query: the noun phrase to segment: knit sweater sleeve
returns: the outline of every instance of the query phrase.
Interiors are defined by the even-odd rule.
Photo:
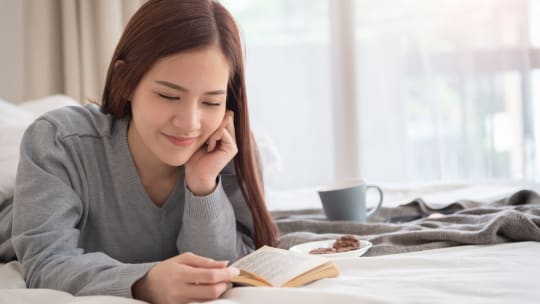
[[[235,181],[231,182],[229,177],[220,176],[216,189],[208,195],[199,197],[195,195],[185,186],[185,206],[182,227],[178,238],[177,247],[180,253],[188,251],[218,260],[226,260],[233,262],[254,250],[252,231],[251,214]],[[224,188],[223,181],[226,177],[228,194]]]
[[[27,285],[31,288],[47,288],[61,290],[77,295],[89,295],[98,294],[131,297],[131,287],[135,281],[144,276],[155,263],[131,264],[122,263],[101,252],[86,253],[83,248],[78,247],[79,232],[78,224],[85,211],[83,201],[78,193],[84,191],[84,172],[77,160],[76,149],[70,145],[66,135],[61,132],[55,124],[43,118],[33,123],[26,132],[22,140],[19,166],[16,181],[13,215],[13,245],[18,258],[24,267]]]

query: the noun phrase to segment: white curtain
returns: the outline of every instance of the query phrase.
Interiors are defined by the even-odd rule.
[[[332,131],[331,76],[329,0],[274,0],[270,1],[252,0],[230,0],[222,1],[231,11],[238,23],[245,43],[247,84],[251,121],[256,134],[263,139],[266,147],[275,147],[279,154],[265,169],[265,183],[269,188],[290,189],[332,180],[334,176],[334,155]]]
[[[351,164],[350,172],[374,182],[392,182],[509,179],[538,179],[539,164],[537,160],[539,124],[532,118],[540,115],[538,100],[540,93],[540,76],[537,72],[539,53],[534,41],[539,41],[539,0],[327,0],[293,1],[235,0],[224,2],[233,12],[241,26],[246,44],[248,92],[254,127],[264,131],[280,153],[282,170],[267,178],[274,189],[287,189],[317,185],[333,180],[346,178],[344,164]],[[353,69],[354,87],[343,83],[350,75]],[[350,32],[354,43],[343,39],[343,32]],[[355,128],[354,133],[342,125]]]
[[[463,0],[369,1],[357,0],[356,8],[357,75],[360,129],[362,133],[361,137],[363,173],[377,180],[404,181],[416,180],[519,179],[529,177],[526,168],[534,156],[531,109],[533,104],[530,93],[531,74],[533,70],[530,59],[531,49],[529,33],[529,0]]]
[[[108,65],[116,44],[126,23],[130,17],[144,1],[140,0],[50,0],[45,1],[23,0],[23,63],[24,67],[23,76],[23,96],[25,100],[37,98],[56,93],[62,93],[70,96],[84,103],[93,100],[99,101],[104,83]]]

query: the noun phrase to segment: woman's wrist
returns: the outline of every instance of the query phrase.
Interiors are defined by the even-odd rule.
[[[189,179],[186,175],[186,185],[189,190],[190,191],[196,196],[205,196],[210,194],[214,192],[218,184],[218,180],[217,177],[212,179],[207,179],[195,180]]]
[[[145,276],[138,280],[132,285],[131,289],[133,298],[136,299],[145,301],[150,302],[152,300],[149,294],[147,286],[147,277],[145,274]]]

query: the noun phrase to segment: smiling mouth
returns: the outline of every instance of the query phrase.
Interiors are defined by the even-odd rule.
[[[178,137],[169,135],[162,133],[172,144],[176,146],[180,146],[184,147],[192,145],[195,142],[196,138],[197,137]]]

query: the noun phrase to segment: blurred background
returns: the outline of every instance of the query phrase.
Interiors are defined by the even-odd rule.
[[[266,166],[265,177],[267,186],[275,191],[307,188],[350,177],[361,177],[375,183],[509,181],[540,181],[540,123],[536,117],[540,117],[540,0],[222,0],[237,19],[244,43],[251,122],[263,151]],[[102,86],[112,52],[126,22],[143,1],[129,0],[62,1],[58,0],[0,0],[0,98],[16,103],[58,93],[65,94],[83,102],[100,99]]]

